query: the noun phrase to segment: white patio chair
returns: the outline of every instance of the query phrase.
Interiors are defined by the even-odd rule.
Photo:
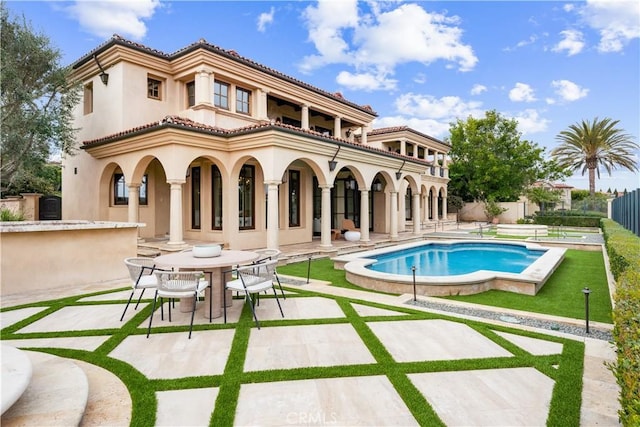
[[[225,289],[229,289],[236,292],[245,294],[245,301],[248,302],[258,329],[260,329],[260,325],[256,314],[254,300],[251,295],[254,294],[256,299],[259,298],[259,293],[267,290],[272,289],[275,298],[282,316],[284,319],[284,315],[273,282],[277,260],[269,260],[261,263],[238,267],[235,271],[237,279],[226,282]],[[223,292],[224,321],[226,324],[226,292]]]
[[[136,290],[140,289],[142,290],[134,309],[136,311],[146,288],[156,288],[157,284],[157,280],[154,274],[156,269],[153,259],[141,257],[131,257],[125,259],[124,262],[128,269],[132,283],[132,291],[121,317],[120,321],[122,321],[124,317]]]
[[[275,249],[259,249],[253,251],[260,254],[260,258],[253,263],[261,263],[267,260],[277,260],[282,251]],[[274,267],[274,278],[278,284],[283,299],[286,299],[286,296],[284,292],[279,278],[277,272],[277,268]]]
[[[157,286],[153,301],[152,310],[149,320],[147,338],[149,337],[157,300],[160,298],[161,318],[164,321],[163,304],[162,298],[167,298],[171,300],[178,298],[194,298],[189,331],[189,340],[191,337],[194,317],[199,294],[201,292],[209,286],[208,281],[204,280],[204,273],[201,271],[168,271],[158,272],[155,273],[157,280]],[[171,322],[171,303],[168,304],[169,310],[169,322]]]

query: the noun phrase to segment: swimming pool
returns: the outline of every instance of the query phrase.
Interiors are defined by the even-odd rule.
[[[494,241],[420,241],[412,243],[346,255],[333,258],[335,268],[345,270],[347,281],[365,288],[394,293],[413,293],[414,281],[412,267],[416,267],[415,283],[416,293],[431,296],[465,295],[483,292],[490,289],[495,289],[531,295],[535,295],[563,260],[566,248],[546,248],[534,243]],[[442,270],[447,264],[452,270]]]
[[[416,276],[445,276],[466,274],[481,270],[488,270],[515,273],[520,273],[546,252],[545,248],[531,249],[523,246],[510,244],[496,244],[480,242],[471,242],[467,243],[449,244],[432,243],[395,251],[371,257],[377,261],[367,266],[368,269],[381,272],[399,274],[412,274],[412,267],[416,267]]]

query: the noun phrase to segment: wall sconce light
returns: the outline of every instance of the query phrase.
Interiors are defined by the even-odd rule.
[[[337,165],[337,163],[335,160],[336,157],[340,150],[341,146],[338,146],[338,149],[331,160],[329,160],[329,168],[331,172],[334,171]]]
[[[93,57],[95,61],[101,72],[99,76],[103,84],[107,85],[109,76],[105,71],[98,60],[97,55],[94,54]]]
[[[397,180],[400,180],[402,176],[402,169],[404,166],[406,162],[406,160],[403,160],[403,162],[401,166],[398,171],[397,171],[395,175]]]

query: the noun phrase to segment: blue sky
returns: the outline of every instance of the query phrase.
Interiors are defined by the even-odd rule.
[[[71,63],[115,34],[170,54],[201,38],[330,92],[341,92],[349,101],[371,105],[379,115],[374,127],[405,125],[444,140],[448,136],[449,124],[459,118],[478,116],[491,109],[518,120],[523,137],[551,150],[555,145],[558,132],[583,119],[611,117],[638,142],[640,133],[640,2],[608,0],[572,2],[548,1],[413,1],[358,2],[354,0],[308,1],[183,1],[132,0],[126,1],[69,1],[5,2],[13,15],[23,14],[36,30],[46,34],[63,55],[63,66]],[[638,174],[618,169],[610,178],[604,170],[596,186],[597,190],[640,188]],[[588,188],[587,175],[576,174],[565,182],[583,190]]]

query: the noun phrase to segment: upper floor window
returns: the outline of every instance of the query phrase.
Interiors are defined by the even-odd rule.
[[[94,83],[90,82],[88,84],[84,86],[84,115],[89,114],[93,112],[93,84]]]
[[[162,82],[159,80],[154,78],[148,77],[148,98],[160,100],[162,99]]]
[[[128,205],[129,195],[129,189],[125,181],[123,173],[115,173],[113,177],[114,177],[113,193],[114,195],[114,205]],[[139,188],[139,205],[148,205],[147,188],[147,175],[145,174],[142,178],[141,184]]]
[[[214,81],[214,106],[225,109],[229,109],[229,85],[225,83],[218,81]]]
[[[193,81],[186,83],[187,107],[191,107],[195,105],[195,83],[196,82]]]
[[[236,90],[236,112],[246,114],[250,114],[250,91],[238,87]]]

